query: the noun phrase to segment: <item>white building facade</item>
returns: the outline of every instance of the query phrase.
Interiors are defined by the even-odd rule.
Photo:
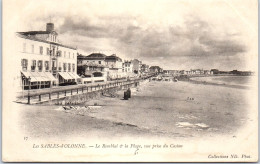
[[[47,23],[46,31],[39,31],[17,32],[17,58],[21,61],[20,74],[19,84],[21,89],[35,89],[48,88],[54,85],[62,85],[75,84],[77,77],[77,52],[76,48],[64,45],[58,42],[58,34],[54,30],[54,23]]]

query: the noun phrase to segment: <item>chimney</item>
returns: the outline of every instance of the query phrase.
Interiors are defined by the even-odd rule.
[[[47,23],[46,26],[46,31],[48,31],[49,32],[54,31],[54,24],[52,23]]]

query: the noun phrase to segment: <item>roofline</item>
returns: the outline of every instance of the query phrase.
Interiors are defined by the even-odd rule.
[[[23,35],[31,35],[44,34],[56,33],[57,35],[59,34],[55,31],[28,31],[24,32],[16,32]],[[34,34],[29,34],[32,33]]]
[[[21,34],[18,32],[17,31],[17,35],[21,38],[22,38],[35,41],[41,42],[45,43],[52,44],[60,46],[67,48],[74,49],[72,50],[76,50],[78,49],[70,46],[69,46],[58,43],[48,41],[39,39],[37,38],[32,38],[28,36]]]

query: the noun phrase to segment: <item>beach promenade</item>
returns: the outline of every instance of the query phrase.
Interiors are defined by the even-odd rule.
[[[53,100],[58,100],[76,95],[84,94],[88,93],[90,94],[97,91],[103,91],[120,88],[128,88],[134,85],[138,85],[140,81],[147,79],[155,75],[153,74],[149,75],[146,75],[138,78],[124,79],[105,82],[97,83],[86,84],[82,84],[66,86],[57,86],[49,88],[33,90],[25,90],[16,94],[16,98],[15,102],[19,103],[28,104],[39,104],[43,103],[50,102]]]
[[[132,88],[132,97],[127,101],[123,99],[123,91],[117,91],[118,96],[113,98],[111,97],[100,97],[96,99],[88,100],[84,104],[75,106],[78,110],[72,110],[66,111],[60,106],[19,105],[18,110],[22,116],[19,125],[23,125],[23,130],[31,136],[38,138],[45,137],[54,138],[58,136],[66,138],[65,136],[90,138],[93,136],[104,138],[119,137],[160,137],[188,138],[226,136],[230,138],[239,136],[238,131],[246,127],[256,119],[251,113],[251,111],[244,109],[251,109],[248,103],[247,96],[251,91],[248,89],[241,89],[210,85],[196,84],[188,82],[160,82],[148,81],[141,82],[140,86],[136,88]]]

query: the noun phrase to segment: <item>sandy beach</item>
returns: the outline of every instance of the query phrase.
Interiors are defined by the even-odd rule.
[[[93,137],[100,138],[123,137],[169,137],[173,138],[192,137],[214,137],[217,135],[226,135],[230,137],[236,137],[236,132],[248,122],[253,120],[248,115],[249,104],[246,98],[250,90],[224,87],[211,85],[195,84],[188,82],[150,82],[146,81],[136,88],[132,88],[132,97],[128,100],[123,100],[123,91],[119,91],[116,98],[108,97],[103,97],[86,102],[84,105],[78,106],[79,111],[71,110],[66,111],[60,106],[46,106],[25,105],[17,104],[20,115],[19,124],[24,133],[35,138],[55,138],[80,137],[89,138]],[[83,106],[91,106],[86,108]]]

